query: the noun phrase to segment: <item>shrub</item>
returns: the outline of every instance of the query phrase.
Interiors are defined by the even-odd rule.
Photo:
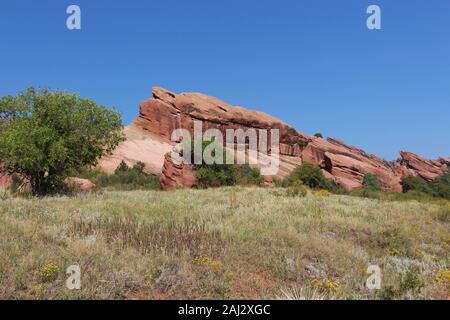
[[[317,196],[322,197],[328,197],[332,194],[329,191],[322,189],[315,192],[316,197]]]
[[[125,161],[123,160],[122,160],[117,168],[116,167],[115,174],[119,174],[123,172],[127,172],[129,169],[129,168]]]
[[[49,263],[41,268],[37,273],[38,276],[42,282],[49,282],[54,281],[57,277],[59,272],[59,268],[56,264],[52,263]]]
[[[287,195],[291,197],[296,197],[301,196],[299,197],[304,197],[306,196],[308,192],[308,188],[304,185],[300,182],[302,181],[296,180],[287,190]]]
[[[403,177],[401,183],[402,183],[403,191],[403,192],[407,193],[405,192],[415,191],[427,194],[433,194],[433,191],[426,181],[419,177],[415,177],[411,176],[409,177]]]
[[[159,177],[155,175],[146,173],[145,171],[145,164],[141,162],[137,162],[131,169],[123,160],[116,169],[114,175],[108,175],[100,171],[90,170],[84,170],[75,175],[85,178],[90,180],[98,186],[105,188],[111,188],[117,190],[124,190],[128,191],[133,190],[156,190],[160,188]]]
[[[256,168],[253,168],[246,164],[242,167],[241,171],[241,175],[239,183],[245,185],[260,185],[264,182],[264,178],[261,176],[260,169]]]
[[[284,186],[288,186],[292,185],[295,181],[299,180],[300,181],[307,186],[313,189],[324,189],[331,192],[341,194],[345,191],[333,181],[325,178],[321,169],[305,163],[295,169],[283,182]]]
[[[195,164],[197,183],[197,187],[202,188],[228,186],[236,185],[240,181],[241,173],[237,166],[233,164],[227,164],[227,151],[218,143],[213,150],[211,156],[215,157],[218,151],[222,156],[222,160],[223,164],[214,163],[210,164],[205,163],[204,158],[201,164]],[[213,140],[203,140],[201,144],[202,148],[202,155],[203,155],[207,147],[216,142]],[[194,163],[195,142],[193,139],[190,143],[191,149],[190,157],[191,163]],[[250,175],[256,176],[257,174],[251,170],[245,171]]]
[[[435,196],[443,198],[450,200],[450,173],[448,173],[438,178],[433,182],[431,184],[431,189],[432,189]]]
[[[297,145],[301,148],[303,149],[304,148],[307,146],[307,142],[304,140],[301,139],[297,141]]]
[[[321,133],[317,133],[313,135],[318,138],[323,138],[323,135]]]
[[[374,174],[369,173],[365,175],[363,181],[363,188],[367,190],[374,191],[381,191],[382,189],[380,183]]]

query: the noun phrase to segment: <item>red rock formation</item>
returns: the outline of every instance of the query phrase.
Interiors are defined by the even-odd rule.
[[[438,160],[427,160],[419,156],[409,152],[405,151],[400,151],[401,159],[399,162],[402,166],[408,170],[407,172],[412,174],[404,174],[407,175],[411,175],[418,176],[422,178],[427,181],[432,181],[441,176],[448,170],[450,162],[448,158],[441,158]]]
[[[188,165],[181,163],[175,163],[172,158],[170,152],[165,155],[164,163],[161,176],[160,177],[161,188],[164,190],[171,190],[185,187],[190,188],[196,185],[197,181],[195,170],[192,165]]]
[[[74,188],[78,191],[87,192],[92,192],[96,189],[96,185],[89,180],[87,179],[83,179],[74,177],[70,177],[65,179],[64,183],[68,186]]]
[[[312,164],[321,168],[326,177],[334,180],[348,190],[361,187],[364,175],[370,173],[375,174],[385,190],[396,191],[401,191],[401,177],[406,176],[419,176],[430,181],[443,174],[450,166],[450,158],[441,158],[435,161],[427,160],[408,152],[401,152],[402,159],[397,161],[386,161],[356,148],[334,139],[324,139],[306,135],[283,122],[264,113],[234,106],[215,98],[198,93],[188,93],[176,94],[161,88],[154,88],[152,98],[143,102],[140,107],[140,114],[134,121],[132,126],[154,137],[159,137],[159,143],[163,143],[167,146],[173,144],[170,140],[173,131],[180,128],[190,130],[192,135],[195,120],[201,120],[203,125],[203,131],[212,128],[218,129],[223,133],[228,129],[280,129],[280,168],[278,177],[286,177],[295,167],[303,162]],[[144,162],[152,156],[155,160],[151,162],[157,165],[163,161],[162,171],[153,168],[153,173],[161,173],[161,187],[167,190],[184,186],[189,187],[195,185],[195,173],[193,167],[174,163],[166,153],[168,148],[160,147],[145,151],[139,160]],[[120,162],[120,158],[124,158],[128,148],[124,148],[116,160]],[[136,159],[142,155],[135,154]]]
[[[401,176],[394,172],[391,164],[375,156],[367,154],[362,150],[345,144],[337,140],[330,138],[326,140],[320,138],[312,137],[311,141],[304,150],[302,154],[303,161],[322,168],[333,176],[336,182],[348,190],[362,187],[362,182],[365,174],[370,173],[375,174],[384,189],[392,191],[401,191]]]
[[[301,140],[306,140],[308,137],[280,120],[261,112],[249,110],[238,106],[233,106],[216,98],[207,96],[199,93],[188,93],[176,94],[161,88],[153,88],[153,98],[145,101],[141,103],[139,116],[134,120],[133,125],[164,138],[170,140],[173,131],[180,128],[189,130],[192,135],[194,128],[194,120],[202,121],[203,131],[214,128],[219,130],[225,135],[225,129],[241,129],[245,131],[250,128],[257,129],[279,129],[280,133],[280,153],[285,155],[300,156],[301,150],[297,143]]]

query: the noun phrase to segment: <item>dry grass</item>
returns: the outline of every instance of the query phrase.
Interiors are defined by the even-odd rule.
[[[175,299],[180,298],[203,299],[261,299],[446,299],[450,294],[450,280],[446,276],[450,267],[450,227],[446,207],[416,202],[388,202],[344,196],[326,196],[310,193],[305,197],[287,197],[284,190],[233,187],[210,190],[182,190],[166,193],[155,191],[109,192],[67,198],[26,199],[14,198],[2,192],[0,199],[0,298],[13,299],[29,298],[34,299]],[[82,272],[82,290],[72,291],[65,288],[66,268],[71,265],[79,265]],[[382,271],[382,290],[369,291],[365,286],[367,277],[366,270],[369,264],[378,264]]]

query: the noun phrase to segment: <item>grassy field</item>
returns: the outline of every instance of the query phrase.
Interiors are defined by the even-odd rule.
[[[304,198],[287,197],[284,189],[230,187],[206,190],[181,190],[173,192],[145,191],[116,192],[110,191],[88,195],[39,199],[14,198],[3,192],[0,198],[0,298],[11,299],[229,299],[447,299],[450,295],[450,228],[448,207],[414,201],[402,202],[373,200],[354,197],[310,193]],[[379,291],[366,289],[367,269],[369,264],[378,265],[382,273],[382,287]],[[82,273],[80,290],[69,291],[66,287],[66,267],[79,264]]]

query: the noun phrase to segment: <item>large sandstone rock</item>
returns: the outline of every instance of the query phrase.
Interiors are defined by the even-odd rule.
[[[281,146],[280,147],[280,153],[285,155],[300,156],[301,150],[298,144],[299,141],[308,139],[307,136],[280,120],[261,112],[250,110],[237,106],[233,106],[216,98],[198,93],[188,93],[176,94],[161,88],[153,88],[153,98],[145,101],[141,103],[139,116],[134,120],[133,125],[141,128],[146,131],[169,140],[173,132],[177,129],[186,129],[193,133],[195,120],[202,120],[203,131],[214,128],[219,130],[225,135],[225,129],[241,129],[245,131],[248,129],[279,129]]]
[[[430,181],[445,173],[450,165],[450,158],[444,156],[438,160],[427,160],[408,152],[402,151],[400,161],[386,161],[335,139],[324,139],[310,136],[298,131],[284,122],[264,113],[243,108],[200,93],[185,93],[177,94],[161,88],[153,88],[153,97],[141,103],[139,115],[126,130],[127,140],[115,152],[113,156],[102,160],[100,164],[106,171],[113,172],[122,159],[131,164],[140,161],[146,163],[149,172],[161,175],[161,187],[166,190],[182,187],[192,187],[196,184],[195,171],[192,166],[174,163],[168,154],[175,142],[170,141],[173,131],[177,129],[186,129],[193,133],[195,120],[202,120],[203,131],[213,128],[218,129],[225,135],[226,129],[280,129],[280,168],[277,177],[284,178],[297,166],[304,162],[321,168],[326,177],[335,181],[348,190],[360,188],[365,174],[370,173],[376,175],[384,190],[401,191],[401,178],[405,176],[419,176]],[[267,177],[267,184],[270,185],[271,178]]]
[[[448,170],[448,166],[450,163],[448,158],[441,158],[438,160],[427,160],[421,157],[410,152],[404,151],[400,152],[401,157],[400,164],[407,169],[409,169],[409,174],[420,177],[427,181],[432,181],[441,176]]]
[[[164,190],[171,190],[179,188],[190,188],[195,186],[197,182],[194,166],[181,163],[176,163],[172,158],[170,153],[166,153],[164,160],[164,163],[161,176],[160,177],[161,188]]]
[[[164,158],[165,154],[172,150],[175,144],[175,143],[150,131],[144,129],[135,124],[131,124],[124,129],[126,140],[119,145],[113,152],[112,155],[102,158],[99,162],[98,167],[103,171],[112,175],[122,160],[125,161],[130,168],[139,161],[145,163],[145,172],[161,175],[164,162]]]

